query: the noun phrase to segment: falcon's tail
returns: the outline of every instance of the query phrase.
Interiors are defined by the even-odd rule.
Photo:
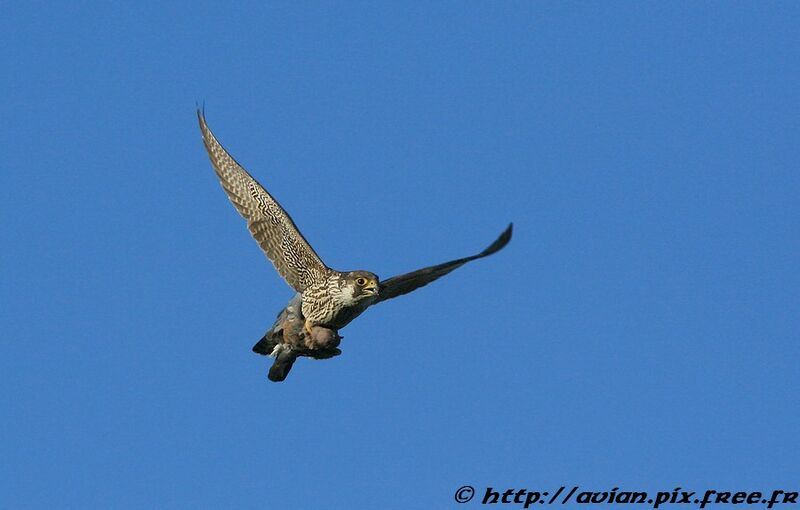
[[[278,342],[270,333],[270,331],[252,347],[252,351],[259,354],[269,356],[271,354]]]
[[[279,319],[252,348],[253,352],[263,355],[272,355],[273,351],[277,345],[283,343],[283,329],[281,321],[281,315],[279,315]]]

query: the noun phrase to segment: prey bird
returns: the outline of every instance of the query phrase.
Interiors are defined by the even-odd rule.
[[[491,255],[506,246],[512,235],[511,223],[494,242],[480,253],[418,270],[381,281],[375,273],[362,270],[343,272],[332,269],[324,263],[298,229],[289,215],[280,205],[219,143],[207,125],[203,112],[198,109],[197,114],[204,144],[218,178],[229,199],[246,221],[250,232],[283,279],[298,293],[278,315],[275,323],[253,348],[254,352],[276,358],[268,376],[271,381],[283,381],[299,355],[322,360],[342,353],[338,347],[342,337],[337,332],[372,305],[403,295],[430,283],[468,262]]]

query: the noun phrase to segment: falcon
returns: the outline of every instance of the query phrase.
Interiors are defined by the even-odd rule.
[[[268,376],[271,381],[281,381],[285,379],[296,359],[301,356],[324,360],[342,353],[338,347],[342,337],[337,332],[373,305],[406,294],[426,285],[471,261],[491,255],[506,246],[512,236],[512,224],[508,226],[492,244],[478,254],[435,265],[383,280],[372,272],[361,270],[341,272],[327,266],[300,232],[289,215],[281,206],[221,145],[208,127],[203,112],[198,109],[197,114],[203,141],[212,165],[228,198],[246,221],[250,232],[279,274],[298,293],[278,315],[274,324],[253,348],[254,352],[276,358]]]

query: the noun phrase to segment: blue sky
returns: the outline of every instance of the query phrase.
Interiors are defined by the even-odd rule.
[[[574,483],[589,490],[673,490],[797,488],[800,297],[799,6],[788,2],[632,2],[254,3],[184,2],[132,4],[11,2],[0,19],[3,170],[0,174],[2,301],[0,504],[3,508],[450,508],[459,485],[550,489]],[[204,100],[210,126],[230,151],[282,202],[323,259],[335,269],[367,269],[385,277],[479,251],[513,220],[515,237],[503,252],[465,267],[417,293],[377,306],[343,330],[343,356],[327,361],[300,360],[282,385],[267,382],[268,361],[249,350],[292,294],[256,246],[217,183],[200,140],[193,107]]]

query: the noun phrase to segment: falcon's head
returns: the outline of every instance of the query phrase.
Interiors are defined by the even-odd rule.
[[[377,297],[379,293],[379,277],[373,273],[366,271],[353,271],[344,274],[343,290],[346,289],[354,301],[359,301],[366,298]]]

